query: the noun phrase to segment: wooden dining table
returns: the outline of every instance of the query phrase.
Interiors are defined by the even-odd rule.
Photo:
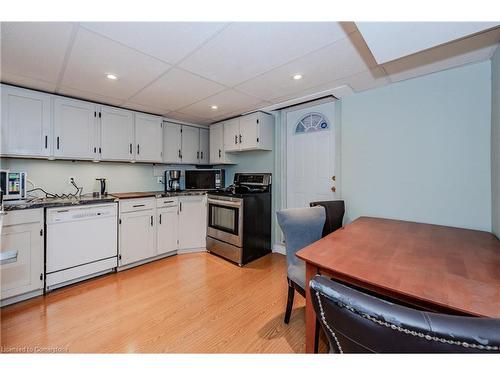
[[[306,263],[306,286],[316,274],[323,274],[335,280],[403,305],[429,311],[468,316],[500,318],[500,241],[492,234],[488,232],[404,221],[370,217],[360,217],[342,228],[300,250],[296,255]],[[316,317],[311,299],[310,288],[306,287],[306,352],[311,354],[314,350]]]

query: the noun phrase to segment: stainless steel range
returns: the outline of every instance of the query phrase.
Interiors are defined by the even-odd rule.
[[[207,251],[225,258],[241,266],[270,252],[271,248],[271,173],[236,173],[233,185],[227,189],[209,193],[208,201]]]

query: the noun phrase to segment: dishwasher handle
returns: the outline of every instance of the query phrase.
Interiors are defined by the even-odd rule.
[[[0,265],[2,265],[17,262],[18,252],[17,250],[12,250],[8,251],[2,252],[0,254]]]

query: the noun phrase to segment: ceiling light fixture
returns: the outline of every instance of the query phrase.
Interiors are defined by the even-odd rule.
[[[295,74],[294,76],[293,74],[293,79],[295,80],[299,80],[303,78],[302,74]]]
[[[217,110],[218,108],[218,106],[216,105],[212,105],[211,108],[213,110]]]
[[[118,77],[116,75],[109,73],[110,74],[106,74],[106,77],[111,80],[117,80]]]

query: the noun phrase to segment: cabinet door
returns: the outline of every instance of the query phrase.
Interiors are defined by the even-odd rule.
[[[154,116],[137,113],[135,115],[135,126],[136,160],[146,162],[162,162],[163,141],[162,136],[162,117]]]
[[[252,114],[240,117],[240,129],[239,127],[240,135],[239,139],[240,143],[240,150],[255,149],[257,148],[257,139],[259,136],[259,120],[258,113]]]
[[[181,163],[182,161],[181,157],[182,139],[182,126],[178,124],[165,122],[163,125],[163,162],[168,163]]]
[[[155,210],[143,210],[132,212],[122,213],[120,216],[121,223],[119,226],[119,237],[120,241],[119,245],[121,258],[119,261],[120,266],[122,266],[155,256],[156,255],[155,230]]]
[[[236,118],[226,121],[224,124],[224,128],[223,132],[224,136],[224,149],[226,152],[231,151],[236,151],[240,149],[239,142],[239,135],[240,119]]]
[[[101,160],[122,161],[129,161],[134,160],[135,156],[134,143],[134,119],[133,112],[125,110],[109,107],[101,107],[100,112],[100,138],[99,155]]]
[[[187,164],[197,164],[199,161],[199,128],[195,127],[187,126],[182,126],[182,163]]]
[[[2,231],[1,240],[1,252],[4,259],[3,263],[0,267],[1,283],[1,298],[3,299],[19,295],[33,291],[43,289],[43,265],[44,261],[43,246],[43,238],[40,234],[42,229],[42,223],[33,223],[31,224],[21,224],[9,226],[5,226]]]
[[[96,124],[96,106],[92,103],[76,100],[59,97],[55,97],[54,100],[54,156],[58,158],[71,158],[83,160],[93,159],[97,158]]]
[[[165,207],[157,209],[157,253],[161,254],[177,250],[178,248],[178,205],[175,206]]]
[[[181,197],[179,201],[179,249],[206,248],[206,242],[207,216],[206,195],[202,195],[198,196]]]
[[[223,129],[224,123],[219,123],[210,126],[210,164],[219,164],[223,162],[223,158],[224,140],[223,135],[224,137]]]
[[[46,156],[50,156],[52,152],[51,121],[51,96],[43,93],[2,85],[1,114],[1,154],[12,156],[31,156],[35,157]]]
[[[209,147],[210,149],[209,144],[210,143],[209,138],[210,137],[208,129],[204,129],[200,128],[199,131],[199,138],[200,158],[199,160],[200,164],[208,164],[209,162],[209,152],[210,154]]]

